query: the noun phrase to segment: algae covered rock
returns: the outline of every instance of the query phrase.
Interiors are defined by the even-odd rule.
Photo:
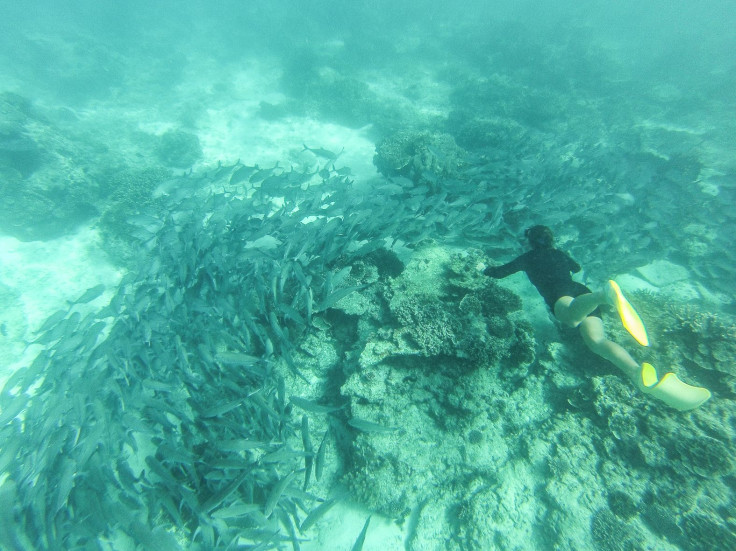
[[[730,474],[734,468],[732,457],[733,453],[722,441],[704,435],[678,440],[676,444],[676,449],[684,466],[700,476],[708,478],[713,477],[718,477]]]
[[[413,104],[392,94],[388,98],[364,79],[335,66],[333,55],[325,52],[316,52],[311,46],[307,48],[298,48],[285,58],[281,83],[282,89],[289,95],[289,99],[277,108],[261,105],[261,111],[268,116],[282,116],[298,113],[321,119],[329,120],[341,125],[357,128],[372,124],[377,131],[390,132],[412,125],[421,115]]]
[[[391,304],[391,308],[401,327],[398,338],[408,340],[410,346],[424,356],[451,355],[455,353],[459,339],[458,334],[461,329],[461,325],[454,312],[443,303],[426,296],[411,296],[397,295]]]
[[[29,176],[39,168],[44,163],[44,154],[36,142],[25,134],[21,125],[5,123],[0,129],[0,164],[6,172],[14,172],[24,178]]]
[[[637,515],[638,513],[638,505],[628,493],[619,490],[609,493],[607,498],[608,504],[612,512],[618,517],[622,519],[627,520]]]
[[[736,533],[723,522],[715,516],[699,513],[692,513],[685,516],[682,523],[683,529],[685,533],[684,548],[690,551],[717,551],[736,548]]]
[[[591,524],[591,532],[598,551],[633,551],[640,548],[639,543],[642,538],[637,529],[616,517],[609,509],[602,509],[594,514]]]
[[[510,485],[491,480],[480,478],[467,482],[468,493],[460,503],[457,511],[459,528],[454,538],[458,542],[457,549],[490,549],[494,548],[513,549],[517,540],[533,541],[534,536],[530,526],[521,526],[509,515],[505,514],[504,495],[511,491],[519,490],[514,500],[513,507],[516,514],[524,515],[528,518],[539,518],[538,504],[531,497],[531,492],[520,491],[523,486],[516,481],[513,490]]]
[[[666,508],[655,502],[647,506],[643,511],[642,515],[647,527],[651,529],[656,534],[674,543],[679,543],[683,535],[683,531],[677,522],[677,518]]]

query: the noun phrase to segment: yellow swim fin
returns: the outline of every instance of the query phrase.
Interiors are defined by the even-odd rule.
[[[710,391],[702,387],[693,386],[683,382],[674,373],[670,372],[664,375],[661,380],[657,381],[657,376],[656,371],[651,364],[643,363],[641,373],[641,381],[644,387],[643,391],[662,401],[669,406],[681,411],[686,411],[694,409],[706,402],[711,396]]]
[[[626,299],[617,283],[613,280],[609,280],[605,289],[606,298],[611,305],[615,306],[625,328],[634,338],[637,342],[643,346],[649,346],[649,341],[645,327],[640,317],[631,305]]]

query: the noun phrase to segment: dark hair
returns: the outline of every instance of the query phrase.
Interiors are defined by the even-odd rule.
[[[548,248],[552,248],[554,241],[554,237],[550,228],[543,225],[535,225],[525,230],[525,235],[533,249]]]

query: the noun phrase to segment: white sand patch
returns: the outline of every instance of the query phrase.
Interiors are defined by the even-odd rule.
[[[644,280],[632,274],[623,274],[621,275],[617,275],[614,279],[625,293],[628,293],[636,291],[642,291],[657,292],[659,288]]]
[[[690,277],[687,269],[681,266],[665,260],[656,260],[646,265],[635,269],[641,277],[652,284],[657,287],[662,287],[686,280]]]
[[[301,544],[301,550],[306,551],[350,551],[361,531],[367,518],[371,514],[365,510],[349,503],[339,503],[328,512],[311,532],[316,534],[311,541]],[[404,551],[405,547],[404,541],[405,535],[401,528],[395,522],[373,513],[363,547],[363,551]]]
[[[372,162],[375,150],[373,142],[358,130],[305,118],[289,117],[275,121],[265,121],[256,116],[249,116],[234,106],[219,110],[210,109],[207,113],[207,120],[201,123],[199,136],[205,158],[211,161],[218,160],[228,163],[238,160],[249,165],[258,164],[262,167],[270,167],[276,164],[287,170],[293,165],[296,170],[313,170],[326,164],[327,160],[302,149],[304,144],[310,147],[327,149],[339,155],[335,163],[336,167],[349,166],[354,179],[364,180],[375,176],[376,170]]]
[[[262,168],[274,166],[276,162],[287,171],[291,165],[301,170],[324,166],[327,161],[303,150],[303,143],[313,148],[324,148],[341,155],[335,163],[336,167],[350,166],[354,178],[363,179],[375,176],[376,170],[372,162],[375,149],[372,140],[365,136],[365,129],[355,129],[299,116],[286,116],[273,120],[266,120],[259,115],[261,102],[279,106],[288,99],[280,92],[282,72],[278,60],[253,59],[240,63],[236,71],[229,67],[226,89],[212,90],[213,82],[222,81],[223,68],[219,67],[206,67],[189,75],[189,79],[179,89],[181,96],[190,102],[197,101],[207,106],[197,121],[197,132],[203,151],[205,164],[219,161],[228,164],[238,160],[247,165],[257,164]],[[150,121],[146,126],[157,133],[168,128],[165,123]]]
[[[413,110],[427,117],[446,117],[451,109],[450,97],[453,90],[452,86],[445,82],[438,81],[435,77],[435,68],[419,65],[398,76],[388,74],[378,71],[367,72],[363,78],[371,91],[388,104],[404,107],[408,110]]]
[[[372,161],[375,148],[373,143],[362,131],[300,117],[288,117],[274,121],[266,121],[253,114],[239,108],[237,104],[225,108],[207,110],[207,119],[201,122],[199,136],[205,158],[211,161],[218,160],[229,163],[238,160],[249,165],[258,164],[262,167],[271,167],[277,163],[287,171],[292,164],[297,170],[313,170],[326,164],[327,160],[302,149],[303,145],[330,150],[339,156],[335,163],[336,167],[349,166],[354,178],[364,180],[375,176],[376,170]]]

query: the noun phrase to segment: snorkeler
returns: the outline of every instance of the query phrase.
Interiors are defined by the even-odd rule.
[[[496,278],[502,278],[523,270],[552,311],[557,320],[569,327],[579,327],[584,342],[591,351],[614,364],[632,380],[640,390],[681,411],[694,409],[708,400],[711,394],[707,389],[686,384],[673,373],[667,373],[660,380],[653,366],[647,363],[638,364],[623,347],[607,339],[598,307],[605,304],[615,307],[627,331],[643,346],[648,346],[649,342],[644,325],[636,312],[623,295],[618,285],[610,279],[601,291],[594,292],[584,285],[572,280],[571,273],[580,272],[581,266],[565,253],[555,248],[552,231],[547,226],[535,225],[524,232],[532,249],[503,266],[485,268],[483,274]]]

